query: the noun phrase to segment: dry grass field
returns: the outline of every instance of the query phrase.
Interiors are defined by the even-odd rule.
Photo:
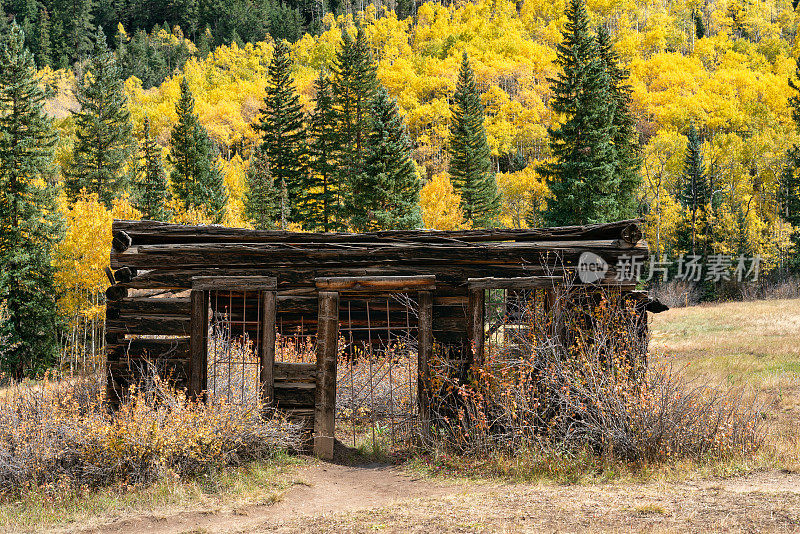
[[[652,339],[651,344],[652,362],[672,364],[697,381],[726,386],[742,387],[759,396],[759,401],[765,403],[764,413],[768,420],[769,437],[765,454],[774,455],[775,467],[796,471],[800,470],[800,299],[789,299],[715,304],[676,309],[655,316],[652,323]]]
[[[678,464],[631,471],[618,464],[596,469],[568,484],[560,478],[536,477],[529,481],[505,478],[434,476],[416,464],[396,467],[379,464],[338,465],[307,460],[279,460],[275,465],[231,470],[216,478],[190,482],[162,481],[149,488],[110,489],[50,504],[32,501],[0,504],[0,528],[7,531],[132,532],[522,532],[539,531],[578,532],[677,532],[800,532],[800,330],[800,299],[715,304],[672,310],[652,318],[652,363],[672,365],[699,383],[742,388],[761,405],[769,427],[766,446],[756,459],[725,464],[706,465]]]

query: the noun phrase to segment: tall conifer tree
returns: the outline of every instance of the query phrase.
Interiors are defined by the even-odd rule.
[[[61,3],[62,13],[62,20],[69,21],[69,25],[65,30],[65,41],[68,52],[72,59],[83,59],[89,56],[95,56],[97,52],[97,34],[102,32],[95,32],[92,12],[93,0],[66,0]],[[93,34],[95,35],[93,47]]]
[[[35,58],[38,67],[41,68],[52,65],[52,48],[51,41],[50,18],[47,10],[43,7],[39,12],[36,28],[36,36],[37,49]]]
[[[104,34],[101,28],[96,35],[95,50],[78,84],[75,96],[81,108],[74,112],[77,138],[71,163],[67,169],[65,182],[68,193],[73,200],[84,190],[89,193],[96,193],[104,204],[109,208],[113,198],[124,188],[126,180],[125,165],[132,152],[132,129],[123,82],[113,53],[108,48]]]
[[[787,165],[782,174],[779,186],[780,212],[780,217],[794,227],[792,238],[794,251],[789,264],[795,270],[800,272],[800,145],[794,143],[787,153]],[[791,78],[788,85],[794,91],[789,100],[792,118],[796,128],[800,126],[800,84]],[[796,68],[795,77],[800,79],[800,57],[796,61]]]
[[[449,171],[452,178],[453,185],[462,197],[462,208],[465,218],[472,220],[474,225],[481,227],[492,225],[499,210],[499,196],[497,190],[496,178],[491,168],[490,151],[484,126],[484,111],[472,69],[466,51],[463,55],[456,90],[451,107],[450,135],[448,149],[450,156],[450,164]]]
[[[143,218],[152,220],[167,221],[170,215],[167,206],[169,195],[166,173],[161,160],[161,150],[155,139],[151,134],[149,117],[145,117],[141,135],[141,154],[143,161],[143,166],[140,179],[136,185],[136,208],[142,212]]]
[[[299,211],[304,229],[314,231],[331,231],[344,229],[340,181],[342,177],[337,171],[336,151],[338,146],[337,137],[337,116],[334,108],[332,91],[330,79],[321,72],[315,83],[315,107],[310,119],[309,132],[309,145],[310,165],[307,182],[299,203]]]
[[[276,44],[273,57],[268,69],[268,77],[264,102],[261,112],[261,121],[256,127],[262,134],[261,148],[268,161],[271,174],[277,183],[285,184],[288,196],[291,220],[299,220],[297,205],[305,185],[305,146],[306,142],[303,112],[291,73],[292,63],[289,54],[289,49],[285,41],[281,41]]]
[[[544,215],[545,222],[550,225],[563,225],[605,222],[618,219],[617,192],[621,180],[615,175],[616,159],[613,142],[614,131],[613,118],[614,102],[610,93],[608,75],[598,54],[596,41],[589,29],[589,20],[584,0],[570,0],[566,11],[567,21],[562,32],[562,42],[558,45],[556,63],[562,69],[557,78],[549,80],[552,86],[551,110],[565,118],[560,126],[549,129],[549,143],[554,161],[540,166],[539,171],[546,179],[552,195]]]
[[[184,209],[199,209],[217,223],[222,220],[227,199],[227,193],[221,172],[216,162],[214,152],[210,143],[206,129],[200,124],[197,116],[194,112],[194,98],[189,88],[187,80],[183,78],[180,85],[181,94],[176,105],[178,121],[172,129],[170,141],[171,152],[169,160],[173,167],[170,177],[173,193]]]
[[[632,97],[632,87],[628,84],[629,72],[620,65],[620,58],[614,49],[608,30],[602,25],[598,30],[597,37],[598,54],[608,78],[610,95],[613,106],[612,124],[613,128],[612,139],[614,147],[614,175],[619,184],[615,191],[616,199],[616,219],[634,218],[637,214],[637,206],[636,193],[641,183],[640,167],[642,163],[636,128],[636,121],[631,111]]]
[[[286,219],[285,206],[285,200],[280,182],[276,187],[275,180],[270,170],[269,162],[265,153],[258,147],[251,156],[248,170],[246,176],[247,188],[244,199],[244,214],[256,229],[272,229],[276,227],[284,228]]]
[[[378,85],[376,72],[377,66],[372,57],[371,51],[363,27],[357,23],[356,39],[352,38],[346,29],[342,29],[342,44],[336,55],[333,70],[333,85],[334,105],[338,118],[337,123],[338,137],[337,166],[339,173],[338,182],[341,188],[341,197],[344,201],[344,210],[351,215],[355,207],[352,202],[352,185],[350,181],[358,174],[363,172],[366,153],[365,146],[371,123],[369,115]]]
[[[686,237],[690,237],[691,253],[695,254],[698,248],[697,244],[698,238],[697,234],[698,220],[705,212],[706,206],[710,199],[710,194],[702,151],[702,141],[693,123],[687,134],[687,145],[684,163],[682,187],[679,197],[681,203],[689,212],[691,221],[687,221],[691,226]]]
[[[36,68],[32,54],[24,47],[24,33],[14,22],[9,33],[0,46],[0,264],[0,308],[6,308],[0,320],[0,338],[4,339],[5,346],[0,359],[0,369],[18,379],[25,375],[32,376],[39,374],[57,361],[56,313],[51,250],[60,236],[61,226],[56,216],[54,186],[52,182],[53,158],[55,135],[51,121],[44,112],[45,96],[36,78]]]
[[[410,229],[421,226],[422,222],[419,201],[420,185],[411,155],[411,144],[395,101],[388,94],[382,86],[376,94],[371,113],[371,126],[366,145],[365,169],[353,178],[353,211],[351,223],[357,231],[370,231],[388,229]]]

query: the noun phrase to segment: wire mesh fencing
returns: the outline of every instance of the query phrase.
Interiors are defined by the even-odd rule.
[[[418,417],[417,397],[418,303],[404,293],[381,298],[343,299],[340,304],[340,334],[336,405],[337,438],[343,443],[356,447],[370,444],[373,451],[394,447],[411,437]]]
[[[210,402],[226,402],[255,407],[260,404],[260,360],[258,352],[262,339],[261,324],[261,291],[221,291],[215,290],[209,292],[210,310],[209,332],[207,342],[208,365],[207,370],[208,397]]]

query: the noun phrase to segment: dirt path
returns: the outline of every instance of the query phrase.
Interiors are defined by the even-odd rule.
[[[354,467],[326,464],[317,464],[302,468],[297,477],[300,482],[287,491],[279,502],[233,510],[186,512],[167,517],[143,516],[80,532],[125,534],[143,532],[163,533],[282,532],[517,532],[537,531],[564,532],[600,531],[621,532],[633,531],[758,532],[800,532],[800,475],[772,471],[728,479],[698,481],[683,483],[614,484],[581,486],[560,486],[529,484],[485,484],[449,482],[414,478],[394,467],[377,464]]]
[[[183,512],[172,516],[164,517],[152,515],[127,519],[90,529],[81,529],[76,532],[103,534],[130,534],[144,532],[163,534],[190,532],[224,532],[233,529],[245,532],[268,523],[278,525],[308,517],[326,516],[335,513],[377,508],[413,498],[442,496],[464,490],[470,486],[475,491],[475,486],[413,478],[396,467],[382,464],[371,464],[354,467],[324,463],[303,467],[296,477],[296,484],[285,493],[279,501],[273,504],[248,506],[231,510],[207,510]]]

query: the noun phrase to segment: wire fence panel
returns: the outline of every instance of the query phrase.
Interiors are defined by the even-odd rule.
[[[302,315],[296,318],[279,314],[276,320],[277,333],[276,338],[276,344],[275,361],[286,363],[316,363],[316,324],[308,322],[307,318]]]
[[[337,439],[354,447],[370,442],[374,451],[388,446],[393,447],[404,441],[410,436],[418,417],[417,397],[418,303],[405,293],[382,298],[367,298],[343,299],[340,303],[340,334],[336,405]]]
[[[209,292],[210,311],[209,332],[207,344],[208,354],[208,372],[207,379],[209,402],[227,402],[255,407],[260,404],[260,389],[259,376],[260,366],[259,349],[262,337],[261,326],[261,308],[262,296],[260,291],[231,291],[213,290]]]
[[[526,357],[527,350],[537,333],[544,327],[547,316],[546,310],[547,300],[546,290],[539,288],[533,289],[486,289],[485,306],[485,328],[486,338],[485,345],[487,357],[491,359],[514,360]]]

